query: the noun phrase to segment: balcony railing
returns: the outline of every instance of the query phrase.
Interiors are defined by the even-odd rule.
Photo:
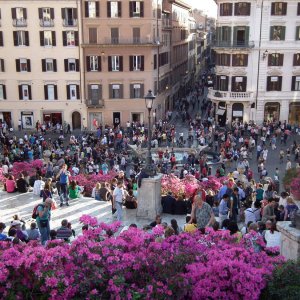
[[[66,27],[76,27],[78,24],[78,20],[76,19],[63,19],[63,26]]]
[[[21,18],[19,19],[13,19],[13,26],[16,27],[27,27],[27,19]]]
[[[124,45],[135,45],[142,44],[140,45],[151,44],[156,44],[149,38],[142,38],[135,37],[131,38],[104,38],[104,42],[100,41],[99,44],[114,44],[119,45],[117,44]]]
[[[255,46],[255,45],[254,41],[232,41],[219,41],[217,40],[213,42],[213,47],[218,48],[254,48]]]
[[[167,28],[171,29],[172,28],[172,24],[170,19],[162,19],[162,26],[163,28]]]
[[[240,99],[243,100],[243,99],[248,100],[253,98],[254,94],[253,92],[235,92],[223,91],[215,90],[211,87],[212,88],[208,88],[208,98],[209,98],[213,100],[222,100],[224,101],[229,100],[235,101]]]
[[[86,103],[87,107],[92,108],[103,108],[104,106],[104,100],[102,99],[97,100],[91,99],[87,99]]]
[[[40,19],[40,26],[43,27],[54,27],[54,20],[52,19],[48,20]]]

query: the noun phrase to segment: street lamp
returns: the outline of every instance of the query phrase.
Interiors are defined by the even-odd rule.
[[[150,177],[155,175],[155,169],[154,169],[152,164],[151,147],[151,136],[152,138],[151,129],[151,111],[153,107],[153,103],[155,99],[156,98],[151,90],[149,90],[147,95],[145,97],[145,103],[146,107],[148,110],[148,137],[147,154],[145,170],[145,173]]]

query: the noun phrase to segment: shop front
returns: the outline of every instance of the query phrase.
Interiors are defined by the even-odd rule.
[[[103,119],[102,112],[90,112],[89,115],[89,129],[92,130],[97,130],[97,128],[101,125],[103,125]]]
[[[60,112],[44,112],[43,115],[43,122],[48,123],[50,122],[53,125],[51,126],[55,126],[57,124],[62,124],[62,113]]]
[[[34,117],[33,112],[27,111],[23,111],[25,112],[21,112],[21,116],[22,128],[25,129],[34,129],[35,126],[34,121]]]
[[[237,121],[242,123],[244,119],[243,117],[244,115],[244,105],[241,103],[234,103],[232,106],[232,121]]]
[[[11,112],[0,111],[0,123],[6,122],[5,123],[7,124],[8,128],[9,128],[13,127],[12,120]]]
[[[270,122],[275,122],[279,121],[280,111],[280,103],[276,102],[269,102],[265,104],[264,116],[264,120]]]
[[[291,103],[289,107],[289,124],[294,125],[300,125],[300,102],[294,102],[296,103]]]
[[[222,127],[225,127],[226,123],[227,114],[226,107],[226,103],[224,102],[219,102],[216,109],[216,117],[218,125]]]

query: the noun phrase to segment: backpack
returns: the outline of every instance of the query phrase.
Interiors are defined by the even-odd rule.
[[[37,210],[39,206],[45,207],[44,206],[44,204],[40,204],[36,205],[33,209],[32,215],[32,219],[36,219],[38,215],[38,214]]]

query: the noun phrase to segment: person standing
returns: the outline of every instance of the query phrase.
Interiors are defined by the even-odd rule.
[[[59,177],[60,193],[60,202],[61,200],[60,207],[62,207],[64,203],[65,200],[67,206],[69,206],[68,200],[69,202],[68,190],[69,178],[70,174],[67,169],[67,165],[65,164],[63,164],[56,178],[58,179]]]
[[[125,192],[123,186],[123,181],[118,181],[117,186],[114,190],[113,193],[113,202],[112,204],[114,209],[116,209],[117,215],[117,219],[118,221],[122,221],[122,206],[123,200],[125,196]]]
[[[42,245],[45,245],[46,241],[50,239],[50,228],[51,210],[51,206],[53,201],[51,198],[47,198],[43,204],[38,205],[37,210],[37,215],[36,220],[41,236],[41,241]]]
[[[219,207],[219,223],[222,224],[223,224],[223,221],[228,218],[228,213],[229,209],[228,206],[229,196],[228,194],[224,194],[220,202]]]
[[[229,215],[231,220],[235,222],[237,222],[238,210],[239,212],[240,204],[239,191],[238,187],[235,187],[233,190],[232,196],[230,198],[230,215]]]

